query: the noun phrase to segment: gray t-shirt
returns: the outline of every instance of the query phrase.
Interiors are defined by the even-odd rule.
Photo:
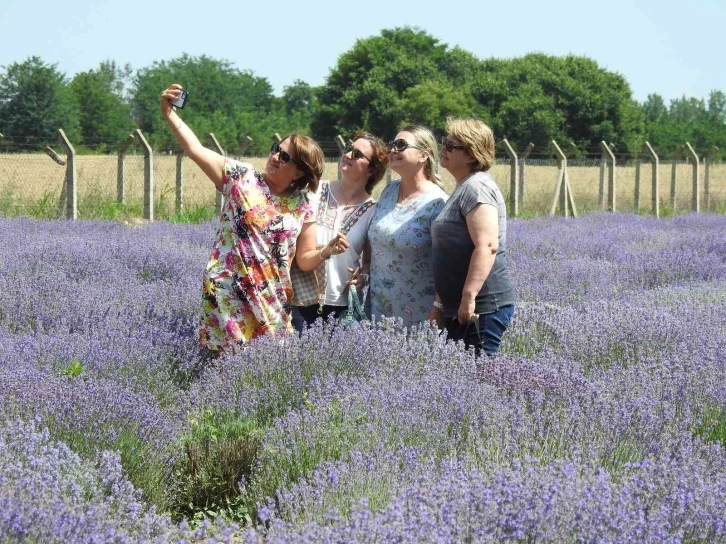
[[[495,181],[489,173],[477,172],[471,175],[457,187],[432,225],[433,265],[436,290],[443,304],[445,317],[456,317],[474,248],[474,244],[469,234],[465,218],[478,204],[495,206],[497,210],[499,222],[498,250],[490,273],[475,300],[475,313],[491,313],[504,306],[514,304],[516,299],[509,277],[506,260],[506,205],[502,194]]]

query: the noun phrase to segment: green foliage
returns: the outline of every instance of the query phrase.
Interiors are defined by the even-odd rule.
[[[272,88],[266,78],[257,77],[250,71],[240,71],[228,61],[215,59],[207,56],[194,57],[185,54],[181,57],[167,61],[154,62],[150,67],[139,70],[133,79],[132,94],[132,105],[137,124],[146,133],[154,150],[162,151],[177,149],[172,133],[165,125],[159,109],[159,94],[172,83],[180,83],[189,93],[187,104],[180,113],[202,141],[206,142],[206,134],[213,132],[227,153],[235,154],[244,138],[249,135],[253,140],[253,152],[267,150],[272,132],[285,130],[278,124],[281,116],[281,102],[272,95]]]
[[[661,95],[651,93],[641,107],[647,122],[646,138],[649,142],[663,158],[677,156],[680,147],[688,141],[698,153],[710,153],[714,147],[718,147],[717,157],[726,157],[726,93],[715,89],[710,93],[708,101],[684,97],[674,100],[667,107]]]
[[[12,151],[41,149],[48,144],[57,145],[56,131],[61,128],[72,141],[77,140],[79,135],[78,127],[79,123],[77,107],[73,95],[68,86],[66,76],[59,72],[56,64],[46,64],[39,57],[33,56],[22,62],[10,64],[0,76],[0,130],[8,141],[3,144]]]
[[[174,468],[174,503],[172,509],[175,516],[197,519],[223,517],[235,520],[250,520],[249,507],[240,482],[249,481],[253,466],[259,453],[263,432],[253,421],[233,414],[225,416],[205,410],[198,419],[192,420],[190,430],[182,439],[183,456],[178,460]]]
[[[131,117],[131,107],[122,95],[125,81],[130,77],[131,69],[128,64],[123,68],[118,67],[114,61],[106,61],[101,63],[97,69],[77,74],[69,84],[79,107],[79,119],[82,141],[84,145],[99,152],[115,152],[130,132],[134,130],[135,125]]]
[[[401,103],[407,90],[429,81],[442,81],[444,61],[448,47],[419,29],[405,27],[382,31],[381,35],[357,41],[353,48],[342,55],[319,94],[320,105],[311,126],[314,135],[321,139],[333,139],[337,133],[348,135],[362,128],[385,137],[395,134],[405,117],[416,122],[416,109],[429,114],[430,109],[421,105],[424,101],[420,93],[414,93],[405,104]],[[406,105],[415,107],[413,112],[407,111]],[[446,65],[450,70],[453,64],[447,61]]]
[[[493,115],[491,123],[496,134],[522,146],[532,141],[539,149],[546,149],[551,140],[555,139],[562,143],[573,143],[581,151],[595,149],[600,141],[614,142],[618,148],[633,151],[639,150],[643,142],[644,122],[642,113],[633,99],[629,83],[620,75],[606,71],[589,58],[573,56],[557,57],[536,53],[508,61],[486,61],[486,76],[477,82],[473,90],[477,98]]]
[[[458,48],[451,48],[421,30],[406,27],[382,31],[381,35],[358,41],[352,49],[342,55],[319,94],[320,105],[311,124],[315,137],[331,140],[337,133],[349,134],[362,127],[384,137],[392,136],[403,123],[423,124],[442,134],[447,116],[480,118],[489,123],[498,135],[522,146],[532,141],[539,149],[546,149],[552,139],[574,144],[581,152],[594,148],[603,140],[614,142],[619,148],[638,151],[643,141],[644,125],[643,114],[632,98],[629,85],[621,75],[608,72],[588,58],[572,56],[561,57],[533,54],[510,60],[491,59],[483,61]]]
[[[83,371],[83,364],[78,359],[72,358],[68,364],[61,372],[62,375],[67,376],[71,378],[75,378],[81,375]]]
[[[719,442],[723,445],[726,445],[726,410],[722,407],[714,405],[706,405],[703,409],[693,429],[693,434],[700,437],[707,442]]]

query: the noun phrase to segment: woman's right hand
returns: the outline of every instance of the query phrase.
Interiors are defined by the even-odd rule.
[[[161,93],[161,97],[160,104],[161,111],[164,117],[169,117],[168,116],[177,109],[171,104],[171,101],[176,100],[180,95],[182,90],[182,86],[175,83],[170,86]]]

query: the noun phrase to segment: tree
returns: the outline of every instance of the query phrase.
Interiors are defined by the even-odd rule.
[[[135,127],[131,115],[131,108],[123,94],[125,83],[131,75],[131,69],[128,64],[123,68],[118,67],[114,61],[106,61],[101,63],[97,69],[77,74],[70,83],[70,87],[73,92],[79,108],[79,118],[81,137],[84,146],[101,151],[113,150],[119,146]]]
[[[408,103],[400,104],[408,90],[425,82],[441,80],[443,62],[448,48],[436,39],[422,31],[414,28],[405,27],[382,31],[381,35],[357,41],[353,48],[339,57],[337,65],[331,72],[319,95],[320,107],[312,122],[313,135],[320,139],[332,139],[337,134],[349,135],[359,129],[365,129],[383,137],[391,136],[396,133],[408,108],[419,108],[423,100],[421,92],[432,87],[421,88],[407,99]]]
[[[231,153],[235,152],[244,138],[248,136],[253,137],[253,151],[260,152],[269,150],[270,135],[280,127],[270,131],[269,118],[279,116],[281,106],[272,93],[272,87],[266,79],[254,76],[252,72],[239,70],[226,60],[219,60],[205,56],[195,57],[186,55],[170,61],[155,62],[149,67],[139,70],[133,79],[132,90],[132,104],[134,117],[138,125],[146,134],[153,146],[161,150],[177,148],[171,133],[165,125],[159,110],[159,94],[172,83],[179,83],[190,92],[187,106],[179,113],[203,141],[205,133],[214,132],[223,147]]]
[[[0,129],[8,141],[7,148],[15,150],[36,150],[48,144],[57,145],[56,131],[61,127],[72,142],[78,138],[78,120],[77,107],[64,74],[59,72],[56,64],[46,64],[39,57],[33,56],[20,63],[14,63],[8,66],[0,77]]]
[[[582,151],[596,149],[600,140],[612,141],[630,151],[638,150],[643,143],[644,123],[642,111],[633,99],[629,85],[621,75],[606,71],[591,59],[575,56],[558,57],[541,54],[528,54],[523,57],[505,61],[496,60],[486,61],[483,75],[473,87],[476,98],[492,115],[492,126],[497,134],[521,145],[532,142],[540,149],[546,148],[552,139],[572,142]]]

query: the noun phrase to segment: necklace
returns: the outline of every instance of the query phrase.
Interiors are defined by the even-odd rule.
[[[342,192],[340,188],[340,183],[338,182],[334,187],[331,183],[331,191],[332,195],[336,202],[338,204],[342,207],[357,206],[361,204],[362,202],[354,202],[359,199],[353,198],[355,195],[351,197],[352,202],[347,202],[343,201],[342,196]],[[366,193],[366,198],[363,202],[364,202],[368,199],[368,195]]]
[[[405,204],[407,202],[417,196],[418,196],[424,192],[423,187],[417,187],[411,192],[407,195],[403,195],[403,182],[399,186],[397,203],[401,205]]]

